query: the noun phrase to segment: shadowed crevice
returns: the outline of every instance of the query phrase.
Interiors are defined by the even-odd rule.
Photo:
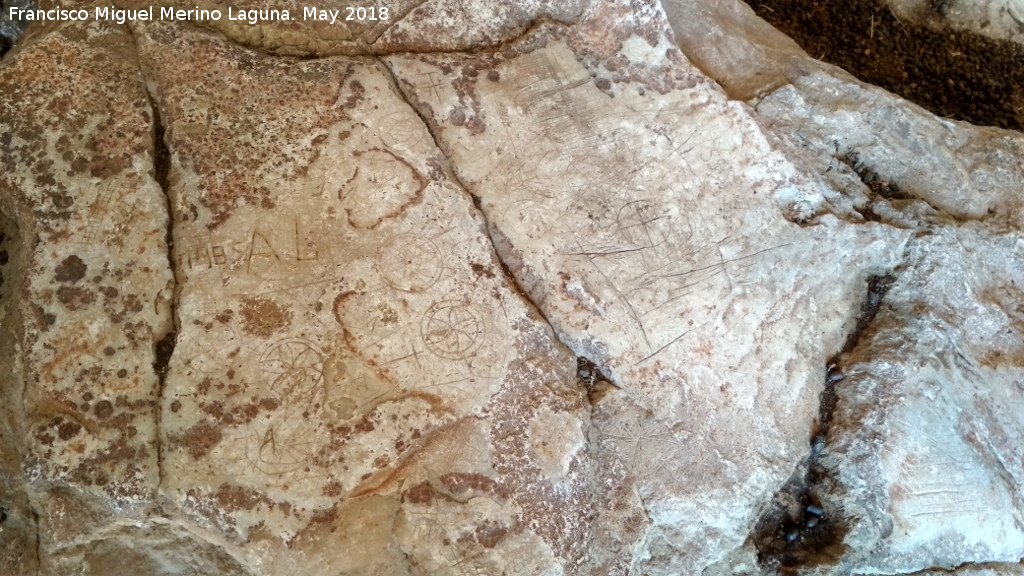
[[[175,248],[173,235],[174,219],[170,192],[171,154],[165,139],[165,127],[162,121],[157,97],[152,92],[153,86],[147,79],[145,67],[139,62],[139,74],[144,82],[151,120],[153,161],[152,176],[162,193],[167,217],[164,237],[167,253],[167,265],[172,274],[169,310],[171,325],[166,333],[155,333],[152,368],[158,380],[157,403],[155,414],[155,437],[158,471],[159,476],[157,490],[165,477],[162,433],[162,415],[166,378],[169,371],[169,365],[175,349],[179,323],[178,309],[181,285],[177,282],[175,272]],[[131,26],[125,26],[138,48],[139,41]]]
[[[865,332],[876,318],[885,296],[897,279],[894,274],[870,275],[866,281],[866,292],[841,352],[827,361],[825,373],[825,385],[820,397],[819,414],[812,433],[810,453],[799,464],[793,474],[775,495],[755,526],[752,539],[757,550],[759,565],[786,575],[798,573],[799,569],[836,565],[848,549],[842,542],[849,529],[849,521],[834,495],[839,491],[829,469],[821,463],[820,457],[824,452],[835,409],[839,398],[836,387],[844,377],[839,361],[840,356],[856,348]]]

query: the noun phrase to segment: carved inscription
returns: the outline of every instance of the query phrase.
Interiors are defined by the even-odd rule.
[[[241,269],[250,274],[257,273],[286,262],[296,262],[315,261],[320,258],[320,252],[316,241],[311,233],[303,230],[298,222],[294,222],[292,226],[282,229],[271,230],[260,227],[253,227],[242,239],[226,240],[215,240],[208,236],[193,242],[183,250],[184,254],[180,258],[181,265],[186,272],[200,272],[222,267]]]

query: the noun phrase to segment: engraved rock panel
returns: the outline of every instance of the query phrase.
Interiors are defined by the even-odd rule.
[[[452,177],[424,125],[400,97],[387,69],[375,59],[340,57],[311,62],[261,57],[199,30],[161,25],[138,27],[142,57],[165,127],[172,163],[170,178],[179,289],[177,347],[170,364],[162,407],[165,447],[163,493],[193,522],[226,538],[249,561],[276,573],[298,565],[305,574],[370,573],[403,575],[428,565],[431,574],[484,574],[525,560],[517,574],[580,573],[589,525],[589,459],[584,438],[584,391],[574,387],[573,358],[504,276],[472,200]],[[202,137],[186,130],[199,94],[213,111]],[[275,130],[265,136],[252,134],[256,114]],[[243,165],[222,164],[227,154],[245,159]],[[210,79],[192,75],[197,59]],[[206,94],[213,79],[226,89]]]
[[[331,0],[314,4],[288,0],[277,0],[254,6],[241,5],[221,0],[204,0],[192,3],[178,2],[165,3],[155,8],[154,16],[161,16],[161,8],[174,11],[160,19],[202,25],[220,31],[233,41],[245,46],[274,54],[296,56],[364,55],[411,51],[459,51],[499,45],[518,36],[540,21],[574,22],[590,6],[590,0],[525,0],[514,2],[423,0],[383,0],[373,3],[354,3]],[[118,6],[146,9],[150,4],[136,0],[120,0]],[[210,16],[212,10],[219,10],[219,16]]]
[[[895,266],[907,234],[877,226],[851,226],[834,219],[814,227],[800,227],[806,206],[820,201],[820,190],[770,146],[748,109],[731,102],[681,55],[672,42],[666,19],[658,6],[631,7],[602,2],[573,28],[541,28],[522,43],[490,57],[396,56],[386,58],[402,87],[430,123],[462,182],[479,198],[498,252],[567,345],[597,364],[627,394],[633,410],[596,420],[605,450],[619,458],[637,490],[646,491],[651,524],[634,568],[644,573],[698,572],[719,556],[719,549],[741,545],[766,496],[788,476],[806,449],[824,379],[822,359],[839,351],[861,295],[859,285],[871,272]]]

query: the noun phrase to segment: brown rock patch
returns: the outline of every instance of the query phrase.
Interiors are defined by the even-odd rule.
[[[288,308],[261,297],[243,298],[241,309],[242,325],[243,330],[249,334],[263,338],[267,338],[278,332],[284,331],[291,325],[292,313]]]

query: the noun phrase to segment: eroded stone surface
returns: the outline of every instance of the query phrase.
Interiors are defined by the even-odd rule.
[[[181,24],[111,26],[38,28],[0,68],[0,133],[0,322],[0,434],[0,572],[18,574],[441,574],[1018,574],[1022,555],[1021,364],[1024,241],[1021,237],[1022,137],[942,120],[810,59],[736,3],[633,2],[488,3],[403,3],[392,26],[224,26],[227,37]],[[265,55],[467,49],[477,51],[300,60]],[[583,368],[561,342],[600,366]],[[165,239],[173,227],[172,267]]]
[[[39,544],[17,551],[5,545],[4,562],[16,572],[32,570],[38,553],[44,554],[42,571],[55,560],[56,548],[85,534],[77,529],[62,541],[46,529],[49,519],[37,511],[54,497],[51,486],[65,486],[104,503],[97,513],[104,523],[153,497],[159,478],[156,431],[159,381],[154,369],[155,345],[172,327],[169,306],[173,283],[167,259],[165,198],[153,178],[151,112],[134,55],[134,44],[126,29],[92,23],[40,30],[20,50],[7,56],[0,74],[0,90],[6,95],[0,117],[0,209],[4,211],[3,364],[5,405],[3,486],[21,478],[32,508],[26,507],[26,495],[5,495],[3,531],[22,529],[21,540]]]
[[[698,571],[719,556],[722,548],[741,544],[766,495],[787,476],[804,451],[817,410],[825,358],[841,348],[843,331],[859,301],[865,276],[895,266],[905,234],[876,226],[850,227],[835,220],[805,229],[786,219],[804,222],[804,206],[820,196],[784,158],[772,152],[753,119],[690,66],[669,41],[669,30],[658,6],[622,8],[605,3],[569,33],[542,32],[516,52],[498,54],[491,60],[450,57],[392,57],[387,60],[434,127],[465,186],[480,199],[501,255],[566,343],[601,366],[629,397],[624,407],[607,407],[608,419],[594,419],[606,439],[601,445],[619,456],[645,498],[652,525],[637,561],[643,574]]]
[[[296,566],[309,575],[357,570],[377,574],[431,573],[579,573],[589,522],[588,470],[582,392],[574,388],[574,360],[509,284],[495,258],[471,199],[458,186],[422,123],[397,94],[386,68],[375,60],[338,58],[306,63],[261,57],[196,30],[162,26],[140,28],[144,59],[162,115],[174,167],[170,175],[179,279],[178,338],[164,399],[165,491],[196,523],[223,534],[270,574]]]
[[[182,10],[196,10],[189,18],[192,22],[221,32],[234,41],[258,50],[285,55],[314,56],[379,54],[407,51],[468,51],[497,45],[513,39],[540,21],[573,22],[588,8],[592,0],[526,0],[514,2],[492,2],[485,0],[450,2],[443,0],[384,0],[371,5],[333,1],[312,3],[287,0],[262,3],[258,6],[246,6],[221,0],[206,0],[199,2],[171,2],[162,5]],[[116,5],[131,9],[149,7],[149,3],[137,0],[120,0]],[[215,19],[197,10],[219,10],[222,17]],[[288,11],[288,20],[284,20],[283,11]]]
[[[909,266],[885,297],[885,303],[861,345],[839,360],[846,377],[836,386],[839,399],[831,441],[823,458],[846,491],[841,497],[845,513],[856,520],[846,541],[852,552],[843,559],[864,574],[908,573],[932,567],[953,568],[964,563],[1015,562],[1024,556],[1024,528],[1021,524],[1023,473],[1020,451],[1024,394],[1021,354],[1024,331],[1020,287],[1024,281],[1024,239],[1017,233],[996,237],[973,226],[939,231],[916,242],[908,253]]]
[[[1012,359],[1021,341],[1019,271],[1023,142],[1019,134],[942,120],[881,90],[863,85],[844,74],[809,63],[788,66],[790,84],[753,99],[755,117],[786,155],[822,184],[823,202],[809,210],[853,222],[875,221],[917,231],[882,308],[857,347],[830,372],[839,402],[820,456],[812,451],[811,495],[827,514],[814,522],[841,526],[823,565],[804,567],[812,573],[905,573],[937,568],[951,569],[966,562],[1008,571],[1021,557],[1021,485],[1012,445],[1019,430],[1020,363]],[[810,558],[822,530],[779,528],[780,558]],[[731,40],[741,54],[756,55],[779,43],[750,35]],[[706,68],[728,86],[749,78],[719,61]],[[747,29],[717,15],[706,26],[727,36],[736,29]],[[810,58],[786,52],[783,62]],[[733,558],[734,566],[747,562],[741,552]],[[722,8],[720,12],[743,15],[743,10]],[[795,517],[807,518],[804,501]]]

